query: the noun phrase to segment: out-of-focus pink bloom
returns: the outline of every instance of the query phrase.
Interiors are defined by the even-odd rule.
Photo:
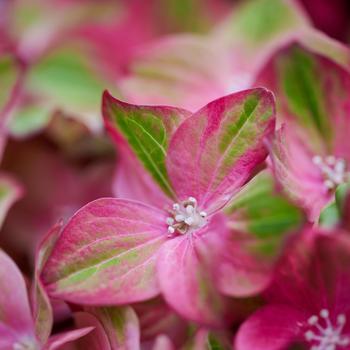
[[[267,62],[279,49],[292,42],[296,41],[317,52],[331,56],[342,62],[347,59],[344,47],[313,28],[306,13],[296,1],[290,0],[283,1],[277,0],[260,0],[242,2],[234,8],[231,14],[205,35],[183,34],[168,36],[145,45],[138,48],[130,62],[126,74],[117,81],[123,98],[132,103],[172,105],[194,111],[210,101],[223,95],[255,86],[256,77]]]
[[[125,72],[126,66],[138,47],[163,34],[192,29],[204,30],[224,14],[231,5],[224,0],[214,1],[210,0],[202,1],[185,0],[181,1],[138,0],[70,1],[52,0],[48,1],[36,0],[16,1],[4,0],[4,9],[1,14],[0,23],[0,35],[3,51],[10,55],[13,63],[25,71],[25,78],[22,84],[22,91],[18,93],[15,109],[12,114],[12,120],[21,122],[23,117],[27,120],[25,133],[42,128],[56,111],[60,111],[82,120],[96,132],[102,125],[99,117],[100,95],[105,87],[117,93],[117,78]],[[31,128],[31,119],[34,124]]]
[[[223,22],[218,24],[209,34],[203,35],[185,34],[169,36],[139,48],[130,62],[126,76],[118,81],[118,85],[124,98],[133,103],[172,105],[194,111],[210,101],[223,95],[251,87],[257,73],[265,61],[277,48],[296,37],[301,38],[310,30],[306,16],[294,1],[255,1],[237,6]],[[275,21],[276,25],[272,28],[264,23]]]
[[[87,327],[67,332],[49,337],[51,332],[52,324],[52,310],[47,296],[41,284],[39,276],[48,251],[51,247],[53,236],[55,236],[60,227],[55,227],[50,233],[39,250],[37,257],[37,261],[35,283],[33,290],[33,298],[32,311],[28,298],[26,285],[21,273],[11,258],[0,249],[0,306],[1,310],[0,319],[0,348],[3,350],[16,350],[35,349],[52,350],[56,349],[65,343],[79,338],[85,335],[91,331],[94,327]]]
[[[115,80],[128,71],[130,62],[141,48],[150,42],[163,35],[175,32],[203,31],[209,25],[221,18],[231,7],[231,3],[221,0],[215,0],[195,1],[190,4],[190,1],[177,2],[173,1],[166,2],[159,0],[133,1],[120,1],[123,8],[120,15],[108,23],[86,24],[77,29],[75,34],[80,40],[84,40],[91,48],[96,60],[96,68],[102,70]],[[186,19],[191,17],[191,22]]]
[[[298,344],[303,349],[350,349],[350,275],[348,267],[350,260],[350,240],[347,233],[339,232],[333,232],[329,235],[310,231],[300,237],[290,246],[287,254],[276,271],[275,280],[266,294],[267,305],[261,308],[248,318],[239,329],[235,343],[235,350],[277,350],[288,349]]]
[[[278,103],[278,121],[280,125],[284,124],[277,133],[275,141],[272,146],[272,166],[277,178],[291,197],[308,211],[310,220],[317,220],[322,208],[334,198],[334,190],[341,184],[350,180],[350,146],[349,142],[350,118],[350,77],[349,73],[350,63],[350,52],[347,52],[348,62],[341,66],[326,57],[313,53],[298,45],[291,45],[276,54],[262,71],[256,83],[266,86],[276,94]]]
[[[10,210],[0,234],[0,244],[12,256],[23,271],[30,273],[31,264],[27,261],[32,261],[37,244],[52,225],[60,219],[66,220],[81,206],[99,197],[111,195],[115,161],[114,151],[110,144],[102,138],[91,134],[84,125],[80,124],[73,120],[62,117],[58,117],[53,119],[49,126],[41,134],[25,139],[10,139],[5,150],[3,161],[0,168],[13,176],[21,183],[23,190],[22,198]]]
[[[225,249],[224,240],[230,233],[222,208],[252,175],[268,154],[263,143],[274,131],[274,102],[271,94],[264,89],[258,88],[233,94],[214,101],[192,115],[186,111],[168,107],[143,107],[126,104],[111,97],[107,92],[104,96],[103,110],[107,126],[116,142],[125,143],[125,136],[152,176],[154,191],[148,193],[147,204],[127,199],[117,199],[105,198],[92,202],[76,213],[64,229],[43,271],[43,279],[50,295],[77,303],[100,305],[107,304],[122,304],[146,300],[162,293],[167,303],[186,318],[210,325],[221,325],[226,318],[228,300],[219,294],[213,282],[219,277],[217,268],[220,264],[221,250]],[[244,291],[240,290],[239,294],[247,295],[253,286],[247,285]],[[226,288],[225,294],[233,293],[231,288]],[[143,169],[144,178],[150,177]]]

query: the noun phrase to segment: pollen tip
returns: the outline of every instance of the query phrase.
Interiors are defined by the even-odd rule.
[[[312,158],[312,162],[317,165],[321,164],[322,160],[323,159],[319,156],[315,156]]]
[[[194,221],[195,220],[191,217],[189,217],[185,219],[185,223],[188,225],[192,225]]]
[[[323,318],[328,318],[329,316],[329,311],[326,309],[322,309],[320,312],[320,316]]]
[[[180,214],[179,214],[175,216],[175,220],[178,222],[183,222],[185,219],[184,215]]]
[[[174,223],[174,219],[172,217],[168,217],[166,220],[166,223],[169,225],[173,225]]]
[[[318,317],[315,315],[311,316],[308,320],[308,323],[311,325],[315,325],[318,321]]]
[[[305,336],[306,340],[310,341],[311,340],[314,338],[314,334],[313,332],[309,330],[310,331],[305,332]]]
[[[338,324],[342,324],[341,325],[346,323],[346,316],[343,314],[339,314],[337,318],[337,319]]]

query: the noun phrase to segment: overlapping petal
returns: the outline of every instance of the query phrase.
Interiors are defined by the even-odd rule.
[[[267,349],[272,350],[278,350],[287,348],[289,344],[297,340],[299,331],[298,323],[305,321],[306,315],[302,312],[290,307],[283,305],[273,305],[263,307],[251,316],[240,328],[235,341],[235,348],[238,350],[263,350]]]
[[[34,328],[25,282],[20,271],[12,260],[0,249],[0,257],[1,261],[0,266],[0,334],[5,337],[6,333],[8,334],[7,338],[17,341],[27,338],[30,341],[35,342]]]
[[[136,350],[140,349],[140,332],[138,319],[136,314],[131,307],[88,307],[85,312],[78,313],[75,317],[78,324],[79,325],[89,326],[88,325],[96,327],[92,333],[80,341],[81,346],[87,346],[92,349],[115,350],[125,349],[126,350]]]
[[[267,151],[264,146],[264,142],[273,133],[275,120],[274,101],[272,94],[265,89],[257,88],[236,93],[219,99],[210,103],[183,122],[172,137],[167,157],[167,167],[170,179],[177,195],[181,201],[191,195],[196,198],[201,208],[217,209],[230,200],[232,196],[252,175],[257,166],[263,162],[267,155]]]
[[[347,267],[350,259],[350,242],[348,234],[340,231],[332,231],[331,235],[320,231],[307,230],[293,240],[288,247],[288,252],[281,261],[274,277],[274,281],[266,294],[268,305],[261,308],[244,322],[238,333],[235,344],[238,350],[248,349],[283,349],[293,345],[311,341],[312,345],[319,345],[325,343],[331,345],[338,345],[338,341],[336,342],[325,339],[325,334],[320,325],[316,323],[318,339],[312,336],[308,341],[307,333],[314,324],[309,318],[313,317],[317,322],[319,315],[327,324],[328,332],[334,332],[335,322],[342,327],[338,330],[340,338],[349,332],[349,325],[346,321],[350,311],[349,285],[350,275]],[[345,322],[341,324],[339,315],[344,318]]]
[[[82,208],[68,223],[61,234],[53,252],[43,270],[42,278],[50,295],[79,303],[100,305],[105,304],[133,302],[153,297],[159,293],[155,272],[155,264],[159,249],[166,239],[166,213],[155,208],[135,202],[119,199],[106,198],[94,201]]]
[[[143,165],[151,175],[153,179],[162,189],[167,194],[174,197],[174,193],[168,178],[165,162],[166,155],[169,145],[169,140],[172,135],[181,121],[191,114],[184,110],[170,107],[154,106],[140,106],[128,104],[120,101],[114,98],[106,91],[103,97],[103,113],[107,129],[109,130],[113,139],[119,144],[121,143],[120,138],[127,140],[131,148]]]
[[[157,263],[158,280],[160,288],[167,303],[185,318],[209,325],[222,325],[228,316],[227,301],[218,291],[213,283],[213,264],[215,264],[215,247],[211,240],[220,240],[225,230],[224,222],[222,217],[216,217],[208,226],[194,233],[187,236],[172,239],[165,243],[161,250]]]
[[[332,194],[324,185],[324,179],[318,167],[314,164],[313,159],[314,155],[312,152],[295,133],[292,126],[284,125],[281,129],[276,132],[276,136],[271,146],[272,155],[271,162],[273,172],[276,177],[289,197],[308,212],[309,219],[313,221],[316,220],[321,210],[332,198]],[[304,193],[308,193],[307,197]]]
[[[331,44],[328,55],[326,51],[319,54],[319,50],[308,49],[293,43],[274,55],[258,77],[257,82],[271,89],[276,95],[278,103],[277,107],[279,122],[286,124],[277,136],[272,152],[272,156],[277,178],[292,197],[309,211],[309,218],[313,221],[317,219],[321,210],[333,197],[333,189],[326,186],[327,180],[320,167],[313,163],[314,157],[326,158],[328,155],[345,161],[347,173],[349,162],[349,140],[348,136],[350,125],[349,113],[350,103],[350,77],[349,73],[350,61],[350,51],[346,48],[344,55],[348,59],[334,62],[333,58]],[[303,195],[306,190],[310,194],[307,198]]]
[[[41,243],[37,250],[35,268],[35,273],[32,294],[32,310],[36,333],[37,337],[44,345],[48,340],[52,330],[53,320],[53,310],[49,299],[40,277],[42,270],[57,240],[62,228],[62,224],[58,223],[50,230]]]
[[[304,221],[304,213],[276,190],[272,174],[266,169],[254,177],[232,200],[225,211],[228,217],[228,225],[230,229],[227,235],[221,238],[221,249],[216,265],[216,279],[218,287],[225,294],[238,297],[254,295],[265,289],[270,282],[273,275],[275,264],[283,253],[285,244],[290,236],[299,230]]]

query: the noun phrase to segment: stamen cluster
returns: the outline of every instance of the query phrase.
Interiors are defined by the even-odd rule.
[[[346,322],[346,317],[343,313],[338,315],[336,325],[333,325],[329,317],[329,311],[325,309],[322,309],[319,314],[319,316],[315,315],[311,316],[308,320],[308,324],[314,329],[305,332],[305,339],[313,344],[310,350],[335,350],[338,348],[336,347],[343,348],[350,344],[350,337],[341,334],[343,330],[344,326]]]
[[[324,178],[324,185],[330,190],[335,189],[339,185],[345,182],[350,178],[350,174],[347,170],[346,161],[341,158],[337,158],[331,155],[324,158],[320,156],[313,156],[313,163],[319,167],[321,171]]]
[[[172,209],[170,212],[171,216],[166,219],[166,223],[168,224],[168,232],[170,236],[177,232],[182,234],[188,233],[190,230],[197,229],[205,225],[206,221],[207,213],[204,211],[199,211],[197,207],[197,200],[193,197],[189,197],[188,199],[180,203],[174,203]]]

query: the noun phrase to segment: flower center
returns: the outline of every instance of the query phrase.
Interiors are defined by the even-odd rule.
[[[319,316],[315,315],[311,316],[308,320],[309,327],[311,328],[304,333],[306,340],[313,344],[312,345],[311,350],[334,350],[346,347],[350,344],[350,337],[341,334],[344,326],[346,322],[346,316],[343,314],[339,314],[337,317],[336,325],[332,324],[329,317],[329,311],[325,309],[322,309],[319,314]]]
[[[314,164],[318,166],[321,171],[324,178],[324,185],[330,190],[335,189],[339,185],[349,180],[350,174],[347,170],[346,161],[341,158],[337,158],[333,156],[328,156],[324,158],[320,156],[314,156],[312,160]]]
[[[169,216],[166,220],[168,227],[169,236],[171,236],[176,232],[184,234],[199,228],[205,225],[207,221],[206,219],[207,213],[203,211],[198,210],[197,205],[197,201],[194,197],[189,197],[188,199],[180,203],[174,203],[172,209],[170,212],[171,216]]]

